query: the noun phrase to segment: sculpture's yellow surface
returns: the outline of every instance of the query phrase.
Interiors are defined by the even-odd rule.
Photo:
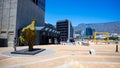
[[[20,36],[20,43],[21,43],[25,42],[25,38],[24,40],[23,36]]]
[[[20,37],[20,41],[21,43],[26,41],[27,42],[29,47],[29,51],[33,50],[33,46],[35,42],[36,37],[36,33],[35,26],[36,20],[32,20],[32,23],[26,27],[25,26],[22,30],[22,35]]]
[[[102,40],[97,40],[96,37],[97,34],[102,34],[106,35],[106,38],[108,39],[104,40],[103,41],[103,42],[106,41],[104,42],[109,42],[109,32],[94,32],[94,42],[102,41]]]

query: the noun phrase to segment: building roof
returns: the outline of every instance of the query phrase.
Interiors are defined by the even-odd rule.
[[[35,29],[38,30],[42,30],[45,26],[36,26]]]

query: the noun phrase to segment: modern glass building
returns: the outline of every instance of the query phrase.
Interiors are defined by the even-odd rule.
[[[45,16],[45,0],[0,0],[0,46],[13,46],[13,43],[14,37],[17,37],[18,39],[19,35],[19,31],[24,27],[30,24],[32,20],[32,19],[36,19],[37,21],[36,25],[34,26],[45,26],[44,20]]]
[[[61,20],[63,21],[58,21],[56,25],[57,31],[61,32],[60,33],[60,40],[65,42],[69,41],[68,42],[72,39],[73,39],[73,28],[71,22],[68,20]]]
[[[87,27],[86,30],[86,36],[93,36],[93,29],[91,27]]]

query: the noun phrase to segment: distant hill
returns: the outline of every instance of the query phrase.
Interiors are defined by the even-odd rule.
[[[120,21],[116,22],[112,22],[104,23],[99,23],[85,24],[79,24],[79,25],[74,27],[74,29],[76,32],[84,30],[85,32],[86,27],[92,27],[90,28],[95,29],[95,31],[101,32],[105,32],[116,33],[120,34]]]

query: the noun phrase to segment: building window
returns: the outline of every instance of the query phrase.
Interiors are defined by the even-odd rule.
[[[45,0],[32,0],[35,4],[45,11]]]
[[[14,33],[14,31],[9,31],[9,33]]]
[[[6,33],[6,31],[1,31],[1,33]]]
[[[38,0],[33,0],[33,1],[37,6],[38,4]]]

